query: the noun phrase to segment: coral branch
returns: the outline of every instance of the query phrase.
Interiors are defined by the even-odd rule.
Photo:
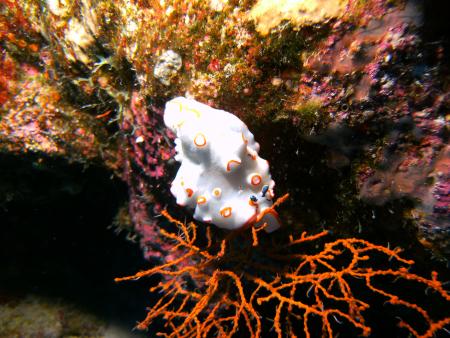
[[[207,337],[211,336],[230,337],[244,331],[251,337],[262,337],[268,334],[267,329],[271,326],[278,337],[303,335],[307,337],[315,336],[318,329],[324,337],[333,337],[342,330],[347,330],[363,336],[369,336],[373,328],[366,315],[376,298],[392,306],[403,307],[423,319],[423,325],[416,321],[403,319],[397,322],[399,328],[406,330],[415,337],[431,337],[450,323],[450,317],[435,318],[425,304],[416,303],[417,299],[408,299],[397,294],[400,288],[407,288],[412,284],[419,289],[433,291],[434,296],[440,297],[443,304],[450,301],[450,297],[434,272],[430,280],[407,270],[415,263],[400,256],[400,250],[388,248],[355,238],[340,239],[322,244],[327,231],[311,235],[304,232],[297,236],[291,229],[268,235],[260,231],[264,228],[254,226],[237,234],[226,235],[208,227],[201,231],[193,222],[188,225],[173,218],[166,210],[161,213],[173,225],[173,230],[160,230],[162,236],[169,240],[178,252],[183,252],[178,258],[128,277],[117,278],[116,281],[132,280],[159,273],[163,280],[150,291],[161,294],[160,298],[149,310],[147,317],[137,325],[139,329],[147,329],[158,317],[166,322],[165,329],[160,335],[166,337]],[[277,236],[279,245],[273,246],[273,236]],[[323,245],[322,249],[317,250],[318,245]],[[280,205],[278,200],[273,206]],[[220,243],[220,247],[212,243]]]

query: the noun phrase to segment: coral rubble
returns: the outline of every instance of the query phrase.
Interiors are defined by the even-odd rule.
[[[3,337],[31,337],[35,336],[50,337],[58,337],[70,335],[89,336],[102,336],[107,334],[106,323],[92,315],[87,314],[72,305],[60,302],[53,302],[47,299],[30,296],[22,300],[10,299],[0,303],[1,314],[0,319],[0,335]]]

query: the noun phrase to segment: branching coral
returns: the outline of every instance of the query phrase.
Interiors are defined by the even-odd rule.
[[[272,235],[260,234],[261,228],[252,227],[242,231],[229,233],[220,239],[221,231],[208,226],[203,233],[194,223],[184,224],[163,211],[162,215],[175,227],[172,231],[161,229],[161,233],[172,245],[172,251],[183,252],[180,256],[162,264],[128,277],[119,278],[115,281],[134,280],[159,273],[163,277],[150,291],[161,295],[137,328],[145,329],[162,318],[165,324],[159,335],[166,337],[207,337],[211,336],[230,337],[237,334],[253,337],[264,337],[275,333],[278,337],[317,336],[320,331],[324,337],[333,337],[342,330],[368,337],[372,332],[367,313],[376,299],[383,301],[387,304],[406,308],[410,319],[400,319],[398,326],[409,331],[414,337],[430,337],[450,323],[450,317],[435,318],[434,312],[418,302],[420,297],[415,296],[414,300],[402,291],[419,289],[440,298],[441,303],[450,302],[450,297],[433,271],[431,280],[408,271],[414,262],[400,257],[398,249],[392,249],[354,238],[340,239],[325,243],[322,249],[316,249],[328,232],[324,231],[313,235],[295,233],[289,229]]]

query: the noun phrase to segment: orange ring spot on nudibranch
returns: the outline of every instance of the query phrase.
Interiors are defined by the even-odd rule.
[[[242,139],[245,145],[246,144],[247,146],[248,142],[248,139],[246,139],[243,132],[241,133]]]
[[[178,124],[174,125],[177,127],[175,128],[180,128],[185,122],[185,120],[181,120]]]
[[[249,200],[249,205],[252,206],[256,207],[259,205],[257,203],[250,199]]]
[[[251,160],[256,160],[257,158],[257,152],[252,149],[249,147],[247,147],[247,155],[253,159]]]
[[[217,198],[219,198],[221,195],[221,189],[219,188],[214,188],[212,192],[213,195]]]
[[[202,147],[206,145],[206,137],[201,133],[197,133],[194,139],[194,144],[198,147]]]
[[[181,102],[174,100],[170,103],[170,105],[174,105],[174,106],[178,107],[179,112],[182,112],[183,110],[183,104]]]
[[[262,177],[258,174],[254,174],[252,175],[250,180],[251,184],[255,186],[260,184],[262,180]]]
[[[185,190],[189,198],[192,197],[193,193],[194,193],[192,189],[188,188],[185,189]]]
[[[220,215],[226,218],[231,216],[232,212],[232,208],[230,207],[226,207],[220,210]]]
[[[228,161],[226,169],[227,171],[231,171],[233,163],[236,166],[240,165],[242,163],[239,161],[235,160],[232,160]]]
[[[255,157],[257,156],[249,153],[248,155],[252,160],[256,160],[257,157]]]
[[[205,204],[207,202],[206,197],[202,195],[203,196],[199,196],[197,199],[197,204],[202,205],[200,204]]]
[[[186,110],[189,111],[193,112],[196,116],[198,118],[202,117],[201,116],[201,114],[197,109],[186,107]]]

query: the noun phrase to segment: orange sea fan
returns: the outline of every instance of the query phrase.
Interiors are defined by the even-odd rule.
[[[176,227],[173,231],[161,229],[161,234],[173,244],[173,251],[185,253],[168,262],[128,277],[119,278],[115,281],[134,280],[159,273],[163,278],[150,291],[161,296],[149,310],[146,318],[138,324],[138,329],[146,329],[157,320],[163,320],[164,325],[158,334],[165,337],[225,337],[238,336],[259,337],[274,336],[281,337],[316,336],[333,337],[341,331],[369,337],[371,328],[366,314],[372,306],[371,301],[378,299],[387,304],[406,308],[409,320],[396,318],[399,327],[408,331],[414,337],[430,337],[450,323],[450,317],[440,314],[440,318],[433,311],[417,301],[418,296],[410,299],[401,290],[425,290],[443,306],[450,301],[450,297],[435,273],[428,279],[408,271],[414,262],[400,257],[398,249],[391,249],[356,238],[339,239],[323,244],[327,231],[312,235],[298,234],[292,229],[281,230],[276,234],[260,234],[262,227],[224,234],[208,226],[201,232],[193,222],[187,225],[173,218],[165,210],[162,214]]]

